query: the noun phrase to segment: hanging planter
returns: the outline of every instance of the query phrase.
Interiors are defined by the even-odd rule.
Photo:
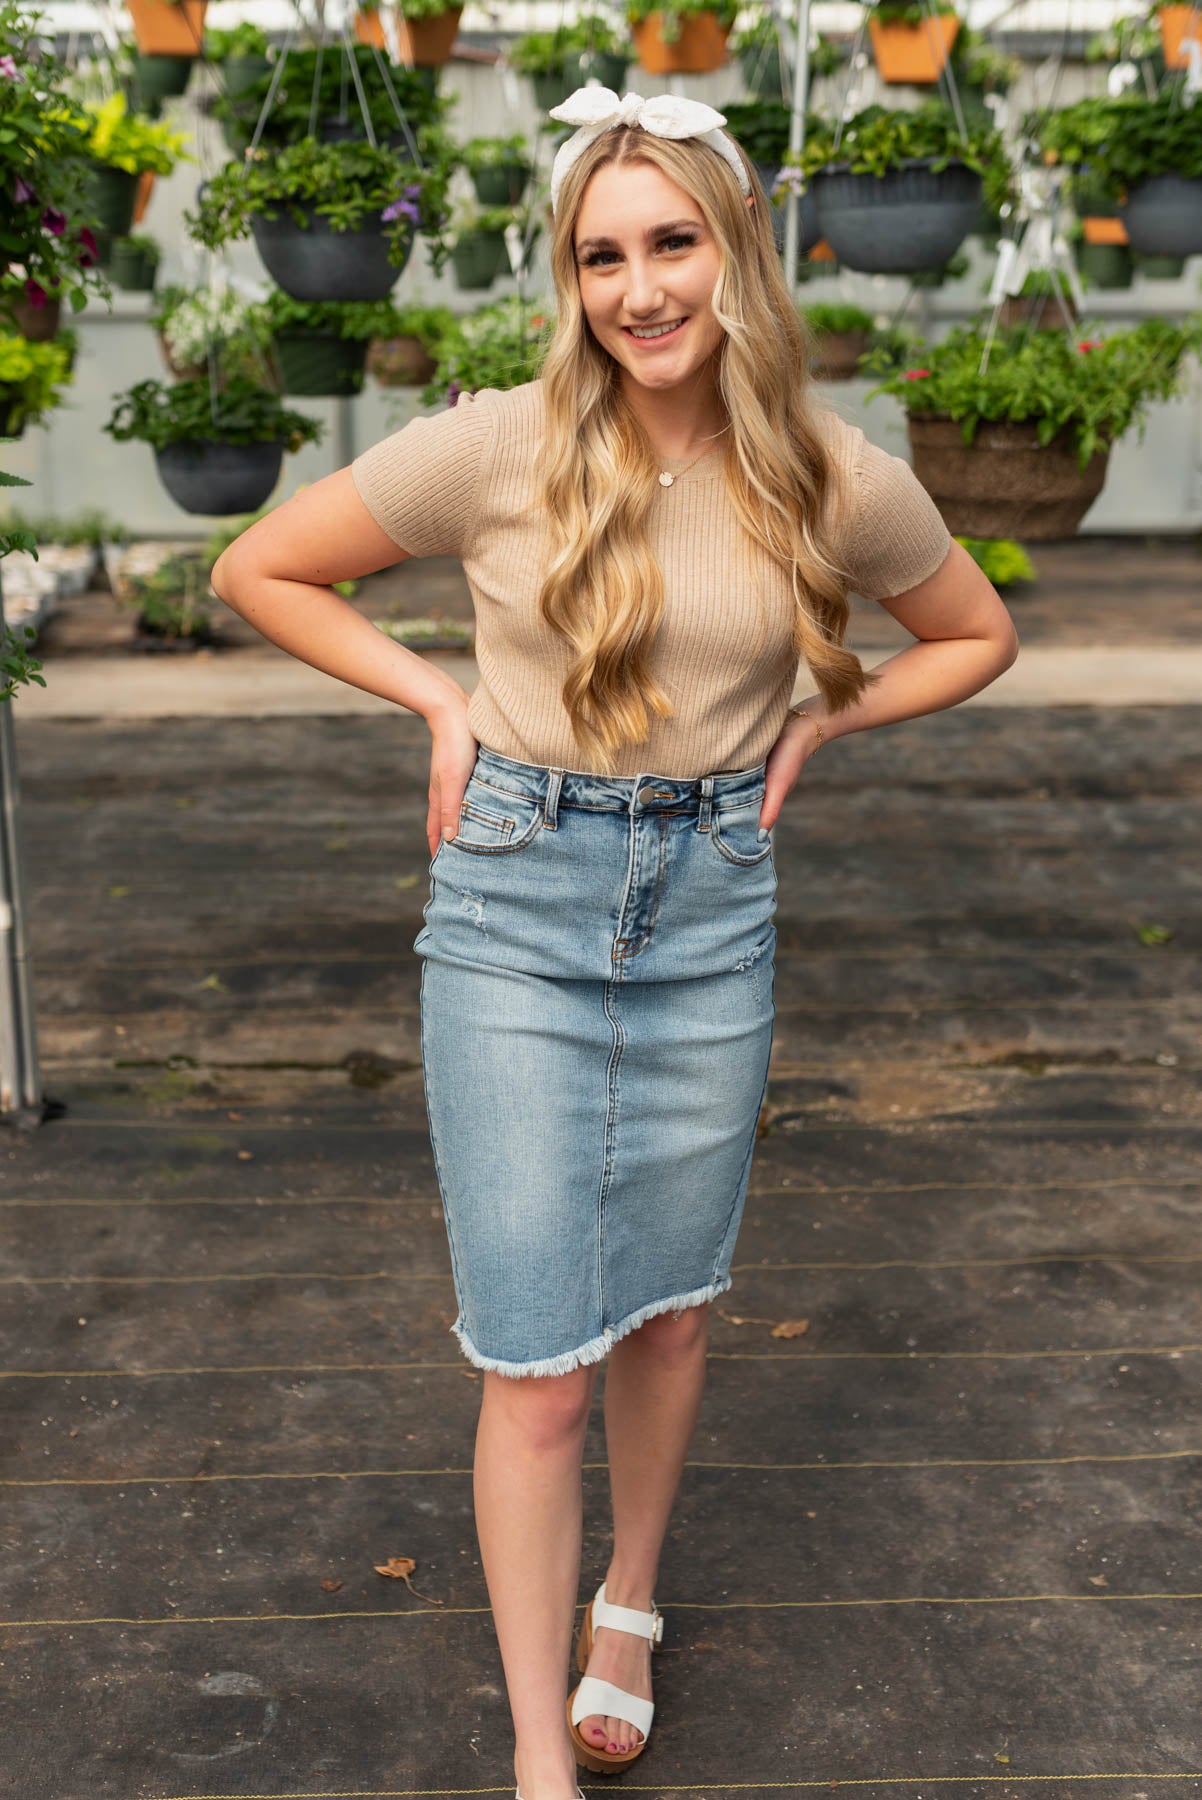
[[[153,292],[160,259],[159,246],[153,238],[141,234],[114,240],[109,263],[109,275],[114,284],[126,291]]]
[[[1136,258],[1136,272],[1147,279],[1166,280],[1179,279],[1184,272],[1186,258],[1174,256],[1154,256]]]
[[[872,273],[908,273],[941,268],[955,254],[978,216],[982,197],[981,176],[961,161],[937,169],[931,159],[916,159],[881,176],[858,174],[847,165],[834,165],[819,172],[813,182],[821,231],[840,262],[855,270]]]
[[[1080,220],[1084,244],[1094,246],[1126,246],[1129,242],[1126,226],[1118,215],[1117,204],[1113,215],[1092,215],[1084,217]]]
[[[502,271],[502,266],[508,268],[508,256],[503,233],[495,230],[462,230],[452,248],[451,255],[457,285],[461,290],[474,291],[488,288]]]
[[[1131,288],[1134,276],[1134,257],[1128,245],[1115,243],[1093,244],[1086,242],[1078,246],[1076,258],[1079,273],[1087,286],[1105,291],[1115,291]]]
[[[837,145],[831,128],[818,128],[808,140],[800,162],[815,195],[821,232],[841,264],[863,272],[905,274],[944,268],[979,221],[983,202],[985,171],[1004,167],[1004,153],[996,132],[971,127],[962,135],[953,109],[935,100],[912,111],[897,111],[874,105],[849,120]]]
[[[460,159],[471,180],[478,201],[484,206],[516,205],[521,199],[533,170],[526,149],[526,139],[520,133],[504,137],[475,137],[464,144],[460,152]]]
[[[1139,255],[1184,256],[1202,253],[1202,177],[1187,178],[1174,174],[1158,174],[1131,186],[1121,212],[1131,247]],[[1202,140],[1202,127],[1197,135]]]
[[[620,51],[586,49],[576,54],[569,53],[564,60],[564,73],[576,87],[593,81],[621,95],[625,88],[630,55]]]
[[[422,67],[435,67],[443,65],[450,59],[458,31],[462,7],[456,6],[424,15],[406,9],[406,0],[400,0],[397,22],[401,62]]]
[[[1133,425],[1143,423],[1149,402],[1177,393],[1188,353],[1202,343],[1202,320],[1180,329],[1151,318],[1134,329],[1078,343],[1062,332],[1024,330],[995,338],[991,347],[979,330],[958,329],[918,351],[924,366],[896,370],[867,396],[888,393],[900,400],[907,413],[914,470],[954,534],[982,538],[1016,537],[1041,541],[1073,535],[1103,486],[1111,445]]]
[[[138,97],[139,109],[156,118],[165,100],[181,96],[186,92],[196,60],[195,55],[148,55],[139,53],[134,60],[134,84]]]
[[[321,422],[285,408],[275,392],[241,376],[234,376],[215,389],[206,377],[165,386],[157,381],[144,381],[116,398],[113,413],[104,429],[118,441],[139,440],[151,444],[162,485],[183,509],[192,514],[226,516],[256,511],[266,502],[277,483],[284,452],[321,439]]]
[[[727,43],[733,23],[733,15],[725,21],[717,11],[695,11],[684,13],[650,10],[637,17],[628,12],[636,57],[641,68],[652,74],[688,73],[695,74],[717,72],[726,61]]]
[[[287,331],[276,334],[273,344],[283,392],[295,396],[351,397],[362,389],[368,345],[367,340],[345,340],[328,333]]]
[[[99,229],[114,237],[127,236],[133,226],[139,179],[138,175],[119,168],[93,164],[87,172],[87,201],[89,215]]]
[[[437,363],[420,338],[414,334],[400,334],[393,337],[374,339],[368,349],[366,366],[368,373],[383,387],[396,388],[426,385],[435,374]]]
[[[48,297],[38,306],[26,294],[21,284],[3,292],[3,311],[0,315],[0,333],[12,332],[32,343],[47,343],[53,341],[61,323],[62,301],[57,297]]]
[[[1171,70],[1183,69],[1188,65],[1187,40],[1202,38],[1202,16],[1195,4],[1171,4],[1157,8],[1157,20],[1160,32],[1165,66]]]
[[[206,0],[125,0],[138,50],[145,55],[178,56],[196,58],[202,51]]]
[[[800,313],[812,337],[814,353],[809,366],[814,379],[828,381],[847,381],[857,374],[860,359],[869,348],[874,328],[872,316],[863,309],[851,306],[815,304],[801,307]]]
[[[407,261],[412,239],[400,264],[391,259],[391,241],[379,219],[352,231],[337,231],[327,218],[309,212],[303,224],[282,213],[272,217],[257,215],[251,219],[251,230],[263,264],[280,287],[296,299],[315,301],[369,301],[387,298]]]
[[[70,378],[70,354],[63,344],[30,341],[22,337],[0,333],[0,437],[19,436],[27,423],[36,421],[63,401],[63,389]]]
[[[884,0],[870,15],[869,26],[873,57],[882,80],[888,84],[932,85],[939,80],[960,30],[961,21],[950,8],[938,8],[931,17],[922,4],[891,4]]]

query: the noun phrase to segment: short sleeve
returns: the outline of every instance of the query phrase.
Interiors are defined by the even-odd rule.
[[[471,538],[481,480],[496,423],[497,390],[485,389],[473,395],[461,394],[456,404],[437,414],[419,416],[354,459],[351,464],[352,479],[359,494],[377,524],[410,556],[464,555]]]
[[[851,472],[849,513],[841,544],[852,588],[867,599],[881,600],[903,593],[939,570],[950,549],[951,536],[934,502],[905,460],[870,443],[859,431],[860,444]]]

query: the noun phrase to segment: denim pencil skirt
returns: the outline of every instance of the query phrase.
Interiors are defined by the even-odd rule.
[[[730,1263],[742,1215],[773,1035],[776,878],[771,840],[757,841],[766,766],[696,778],[612,778],[515,761],[481,746],[463,799],[457,836],[441,842],[430,865],[430,893],[414,948],[421,957],[421,1044],[430,1135],[446,1223],[458,1312],[452,1329],[471,1363],[513,1377],[558,1375],[603,1358],[614,1342],[655,1315],[702,1304],[731,1287]]]

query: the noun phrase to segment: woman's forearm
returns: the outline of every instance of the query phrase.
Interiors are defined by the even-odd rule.
[[[224,572],[219,561],[212,574],[213,585],[221,600],[270,641],[302,661],[342,681],[431,719],[450,706],[466,704],[466,692],[453,678],[429,664],[423,657],[392,641],[331,588],[293,580]]]
[[[826,740],[928,714],[955,705],[983,689],[1014,663],[1018,649],[1017,640],[1001,642],[992,638],[956,638],[920,641],[876,666],[880,676],[851,707],[831,713],[820,693],[800,703],[822,723]]]

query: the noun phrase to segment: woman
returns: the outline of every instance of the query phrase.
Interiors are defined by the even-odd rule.
[[[557,328],[539,381],[465,397],[442,416],[417,420],[257,523],[223,555],[212,576],[218,593],[271,640],[331,674],[422,714],[432,733],[427,835],[433,859],[420,951],[426,1096],[459,1310],[452,1330],[484,1376],[473,1487],[480,1545],[514,1721],[518,1800],[567,1800],[576,1770],[618,1771],[643,1751],[653,1716],[650,1652],[662,1626],[652,1596],[663,1539],[703,1391],[709,1301],[728,1287],[772,1041],[775,876],[769,831],[818,744],[951,706],[983,688],[1013,662],[1018,644],[1007,612],[906,466],[809,400],[804,336],[783,279],[764,193],[717,112],[693,102],[585,89],[552,114],[581,128],[557,153],[552,180]],[[461,557],[476,601],[479,682],[473,693],[382,636],[329,589],[414,554]],[[614,1523],[613,1555],[576,1640],[580,1681],[563,1707],[581,1557],[581,1451],[599,1361],[608,1356],[605,1416]],[[919,641],[868,675],[843,643],[849,587],[882,603]],[[800,655],[818,692],[790,709]]]

